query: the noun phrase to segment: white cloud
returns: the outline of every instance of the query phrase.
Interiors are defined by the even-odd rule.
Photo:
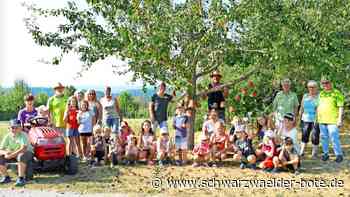
[[[112,64],[123,64],[123,62],[110,59],[105,61],[96,63],[90,70],[84,73],[83,77],[75,79],[77,71],[80,71],[82,64],[76,55],[69,55],[65,57],[60,65],[56,66],[44,64],[38,61],[43,58],[47,60],[58,54],[55,49],[41,47],[35,44],[24,25],[23,18],[28,14],[25,8],[20,5],[23,0],[1,0],[1,24],[1,46],[2,48],[1,53],[3,56],[0,61],[1,70],[0,79],[0,84],[4,86],[11,86],[14,80],[21,78],[25,80],[32,86],[49,86],[54,83],[60,81],[65,84],[69,84],[77,86],[85,86],[89,85],[96,86],[103,86],[107,85],[116,86],[122,86],[139,85],[142,83],[131,84],[131,74],[120,76],[113,74]],[[48,8],[61,7],[66,5],[67,0],[56,1],[38,0],[24,1],[29,4],[34,3],[41,7]],[[52,28],[59,20],[52,18],[43,24],[48,28]],[[82,4],[78,2],[78,5],[83,6]]]

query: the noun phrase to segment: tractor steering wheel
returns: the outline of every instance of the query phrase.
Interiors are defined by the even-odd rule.
[[[40,117],[35,117],[28,120],[29,123],[33,126],[47,126],[48,124],[48,119],[44,117],[42,117],[38,116]]]

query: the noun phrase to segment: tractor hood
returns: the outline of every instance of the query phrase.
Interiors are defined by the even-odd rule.
[[[35,127],[31,129],[29,133],[31,139],[34,140],[40,138],[47,138],[45,139],[55,138],[61,136],[62,136],[60,132],[55,130],[55,129],[48,127]]]

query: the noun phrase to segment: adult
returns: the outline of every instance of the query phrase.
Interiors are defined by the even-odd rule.
[[[202,130],[203,135],[206,135],[210,137],[214,133],[215,129],[215,125],[217,122],[221,122],[224,123],[224,121],[223,120],[219,118],[218,113],[215,109],[212,109],[209,113],[208,120],[207,120],[203,123]]]
[[[224,88],[223,90],[220,90],[213,92],[207,94],[208,100],[208,111],[210,111],[213,109],[217,110],[220,119],[225,120],[225,99],[228,95],[228,88]],[[218,87],[221,85],[222,85],[220,81],[222,77],[222,76],[218,70],[216,70],[212,72],[210,76],[211,78],[211,82],[208,86],[208,89],[210,89]]]
[[[48,99],[47,105],[49,112],[49,123],[55,127],[55,129],[63,134],[65,133],[66,125],[65,121],[64,120],[64,114],[66,109],[67,101],[68,103],[68,98],[64,95],[64,91],[65,87],[60,83],[59,83],[53,87],[54,91],[54,95]]]
[[[317,108],[317,119],[319,124],[320,130],[320,134],[323,154],[321,159],[326,162],[329,158],[329,137],[331,139],[336,157],[335,162],[339,163],[343,161],[343,154],[340,142],[339,135],[339,130],[343,125],[344,100],[344,95],[338,90],[332,87],[331,81],[326,78],[322,78],[321,83],[324,89],[320,93]]]
[[[283,129],[281,130],[279,134],[282,139],[282,141],[286,139],[287,137],[291,138],[293,142],[293,146],[298,155],[300,155],[300,146],[299,146],[297,134],[298,134],[297,130],[295,126],[295,120],[296,122],[295,115],[292,113],[286,113],[283,117]]]
[[[174,90],[173,95],[170,95],[166,93],[166,83],[162,82],[159,87],[158,91],[152,96],[151,101],[149,104],[149,108],[150,118],[152,122],[152,129],[155,133],[157,127],[161,128],[162,129],[166,129],[168,128],[167,124],[168,112],[168,105],[172,100],[175,95],[175,91]]]
[[[86,96],[86,100],[88,101],[88,106],[90,111],[93,112],[94,116],[94,120],[93,125],[100,124],[102,123],[102,108],[101,103],[97,100],[96,91],[92,89],[91,89],[89,90],[88,90],[85,96]]]
[[[282,91],[279,91],[275,97],[274,101],[273,102],[273,111],[275,118],[276,129],[280,131],[282,129],[283,125],[283,119],[284,115],[288,113],[292,113],[295,115],[297,115],[299,103],[298,100],[296,93],[295,93],[290,90],[291,86],[291,81],[288,79],[284,79],[282,82]]]
[[[29,131],[29,128],[26,126],[29,126],[29,122],[28,121],[32,118],[36,117],[38,115],[38,111],[34,108],[34,96],[30,94],[26,94],[28,95],[24,96],[25,107],[19,111],[17,119],[20,121],[24,131],[27,132]]]
[[[301,144],[300,155],[302,156],[304,155],[304,151],[308,142],[309,142],[310,135],[311,133],[312,151],[312,158],[314,159],[318,158],[317,157],[319,142],[319,138],[320,132],[318,123],[316,121],[317,100],[318,98],[318,86],[316,81],[312,80],[310,80],[307,84],[308,93],[305,93],[303,96],[299,113],[301,116],[301,123],[300,121],[302,132],[302,140]]]
[[[25,177],[27,165],[33,158],[33,149],[29,142],[27,133],[22,132],[21,123],[19,120],[15,119],[10,121],[9,133],[4,137],[0,146],[0,172],[3,177],[0,181],[0,185],[1,184],[11,183],[11,179],[7,172],[6,163],[14,162],[18,162],[18,178],[14,186],[25,186]]]
[[[104,97],[100,99],[101,107],[102,105],[102,124],[105,129],[109,129],[112,133],[113,135],[117,135],[119,127],[119,124],[122,120],[122,116],[121,111],[119,105],[118,99],[117,97],[113,98],[111,94],[111,87],[106,87]]]

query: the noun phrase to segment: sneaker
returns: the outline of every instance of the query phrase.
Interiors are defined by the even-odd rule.
[[[300,174],[300,170],[298,169],[297,168],[294,172],[295,175],[299,175]]]
[[[245,169],[247,167],[245,163],[241,163],[240,165],[240,169]]]
[[[161,160],[159,160],[158,163],[158,165],[162,167],[163,165],[164,167],[164,162]]]
[[[214,163],[210,166],[213,167],[217,167],[219,166],[215,163]]]
[[[195,162],[196,163],[193,163],[192,167],[199,167],[200,165],[199,164]]]
[[[263,172],[269,173],[272,172],[273,169],[271,168],[265,168],[264,167]]]
[[[175,163],[175,165],[180,166],[182,165],[182,162],[180,160],[176,160]]]
[[[277,168],[273,168],[271,172],[272,173],[279,173],[281,171]]]
[[[4,184],[12,182],[11,181],[11,180],[10,176],[6,176],[4,177],[0,180],[0,184]]]
[[[329,155],[327,154],[323,154],[321,158],[322,161],[326,161],[329,160]]]
[[[343,160],[343,156],[341,155],[337,155],[335,161],[337,163],[341,163]]]
[[[208,163],[203,163],[202,166],[207,167],[209,167]]]
[[[248,168],[255,170],[256,170],[256,164],[250,164],[249,163]]]
[[[318,158],[319,157],[315,154],[314,155],[313,154],[311,158],[313,159],[311,160],[317,160]]]
[[[15,185],[16,186],[21,187],[25,185],[25,179],[22,177],[21,177],[17,179]]]

